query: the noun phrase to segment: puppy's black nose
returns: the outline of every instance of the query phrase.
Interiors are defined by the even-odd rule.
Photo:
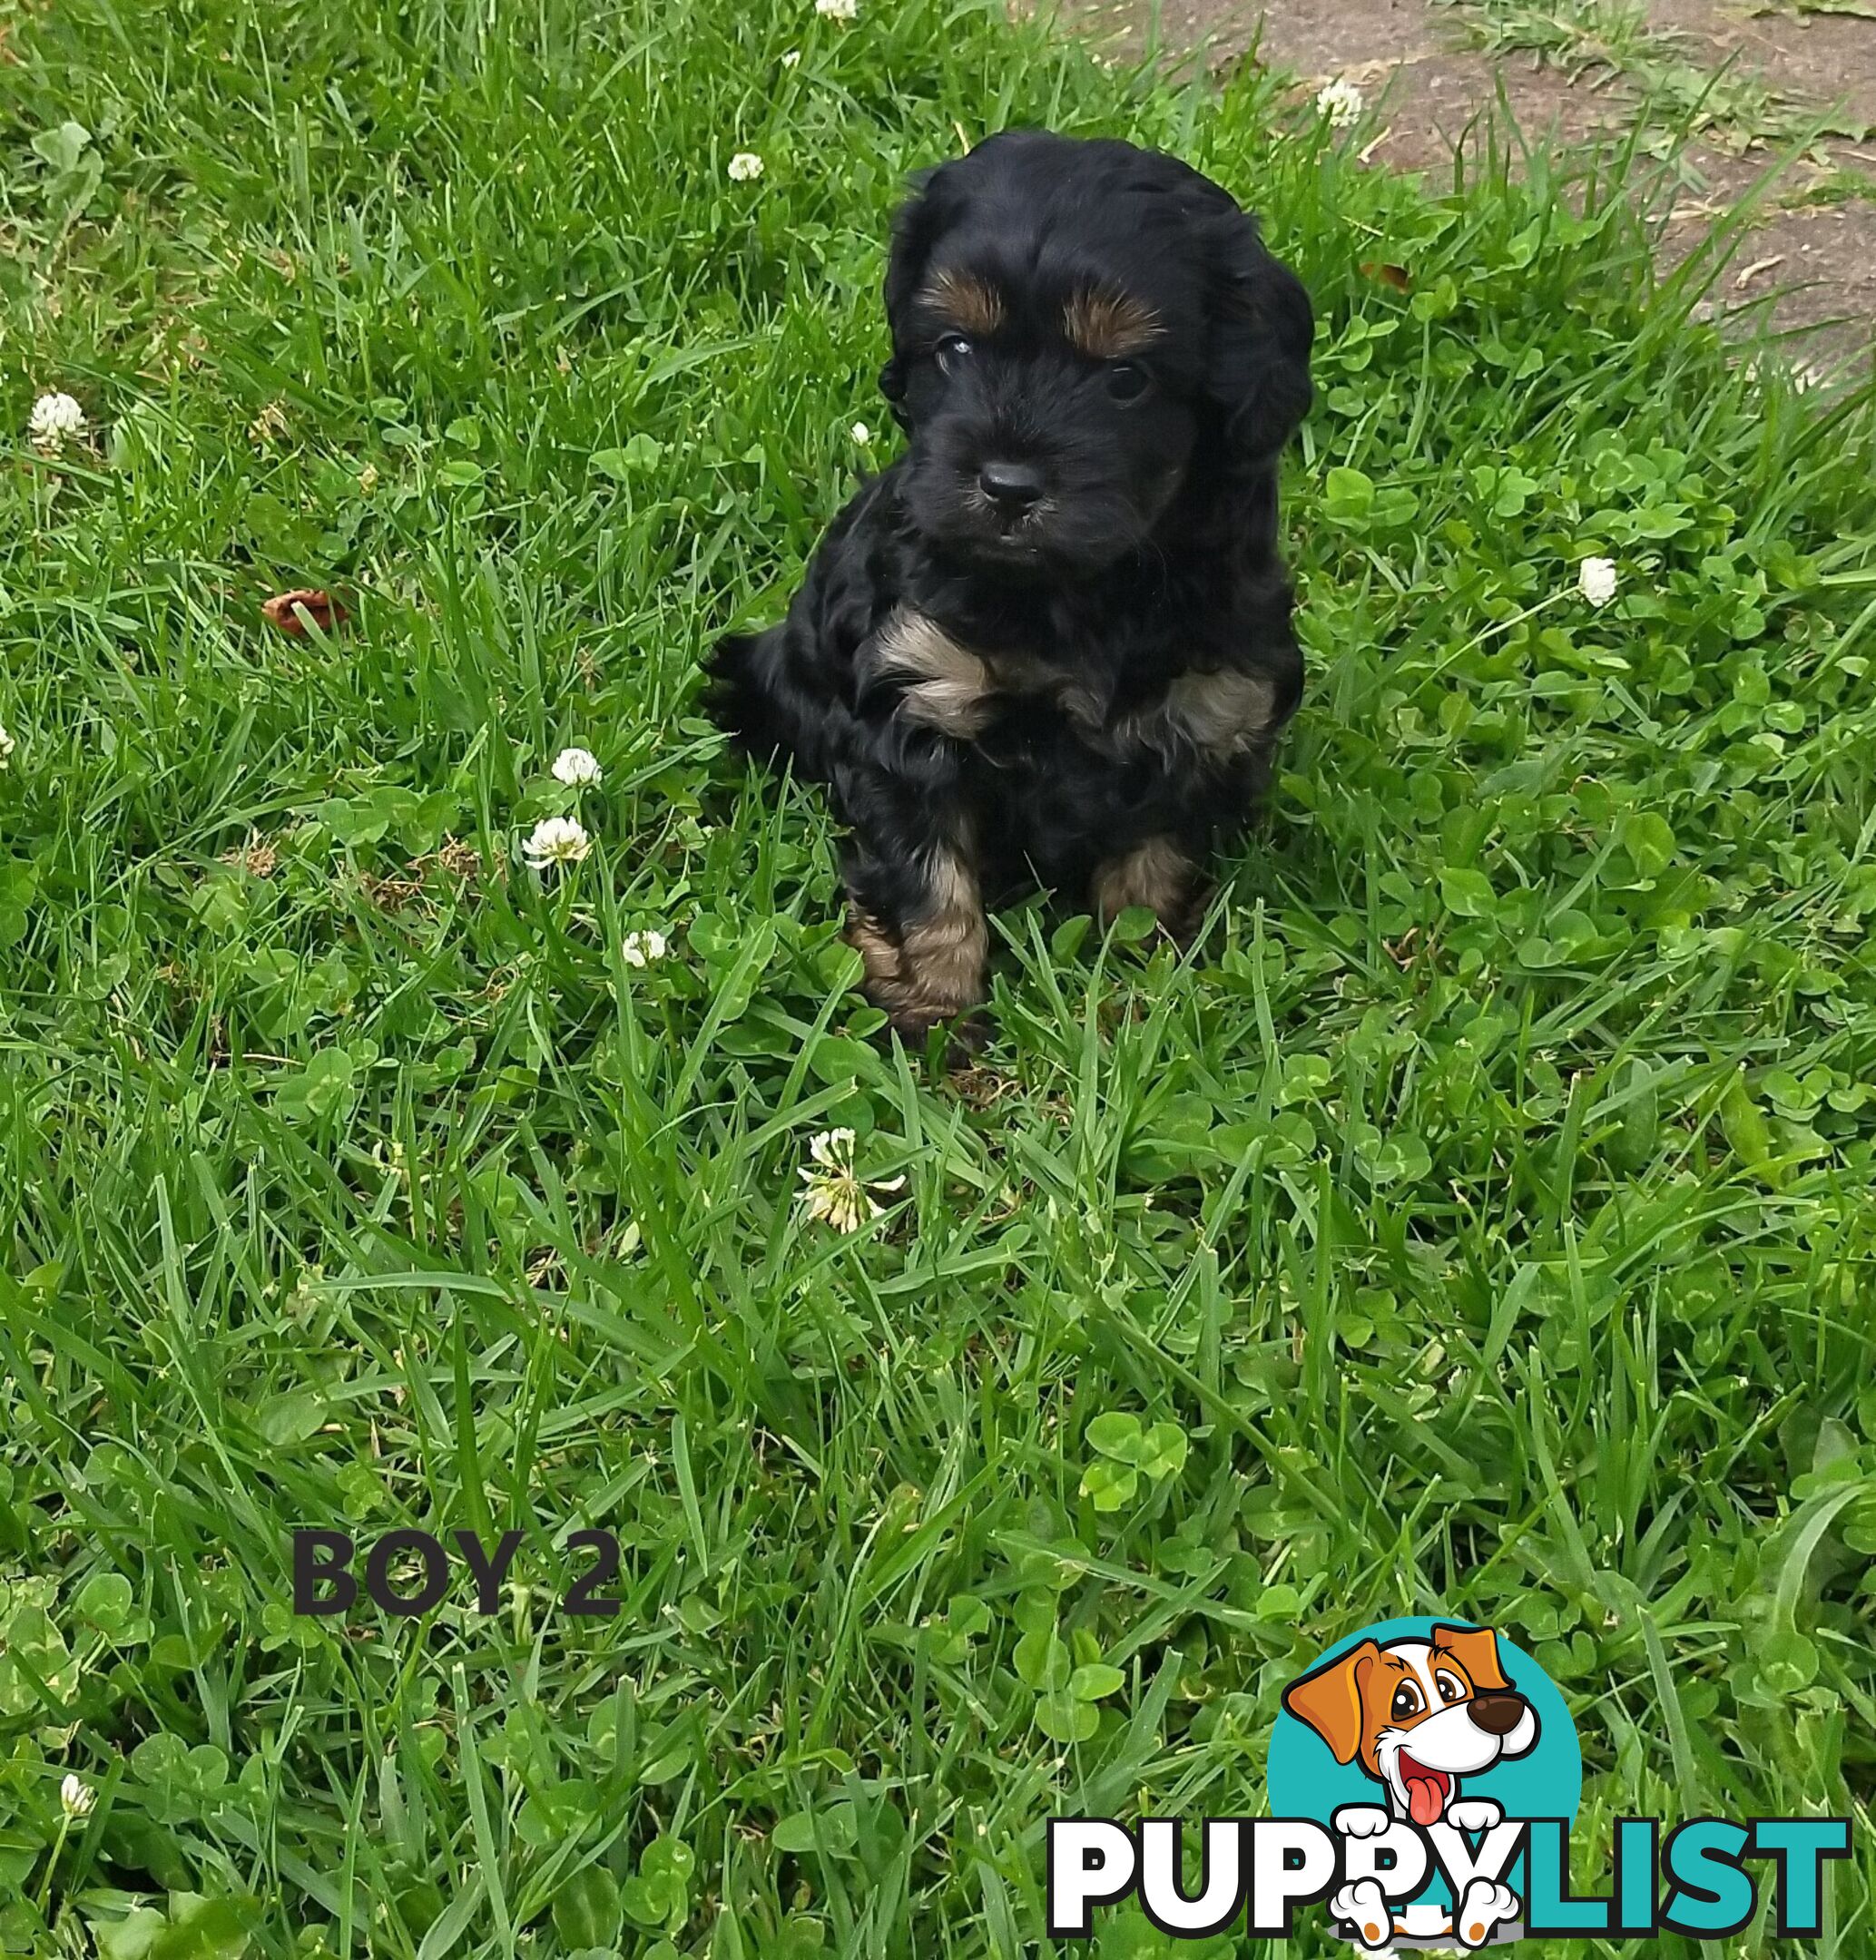
[[[1468,1705],[1470,1719],[1474,1725],[1488,1733],[1500,1736],[1508,1734],[1517,1727],[1525,1711],[1526,1704],[1521,1697],[1508,1693],[1477,1695]]]
[[[984,464],[979,472],[979,485],[986,495],[995,503],[1011,512],[1026,509],[1041,498],[1045,486],[1043,473],[1036,465],[1017,461],[994,460]]]

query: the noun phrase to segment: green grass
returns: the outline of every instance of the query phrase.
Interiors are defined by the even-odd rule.
[[[1585,1744],[1584,1879],[1619,1814],[1851,1812],[1823,1954],[1871,1952],[1876,1083],[1876,514],[1868,399],[1801,397],[1690,321],[1699,270],[1657,287],[1616,166],[1488,171],[1443,196],[1370,171],[1271,82],[1243,76],[1222,98],[1117,72],[976,8],[869,0],[848,30],[788,5],[67,0],[13,15],[5,81],[0,426],[69,388],[99,434],[55,466],[11,433],[0,485],[0,717],[19,745],[1,779],[0,1947],[141,1955],[1015,1955],[1038,1935],[1041,1827],[1051,1811],[1256,1812],[1277,1692],[1331,1638],[1396,1611],[1476,1615],[1530,1646],[1570,1696]],[[1311,686],[1271,813],[1191,956],[1110,941],[1041,905],[1001,918],[991,1048],[967,1078],[882,1044],[841,946],[825,814],[730,760],[695,707],[699,654],[727,623],[771,618],[877,429],[881,230],[907,171],[1018,119],[1167,143],[1256,204],[1318,298],[1320,401],[1289,477]],[[427,1622],[290,1614],[290,1527],[525,1533],[504,1612],[478,1618],[466,1581]],[[565,741],[599,753],[587,863],[545,886],[516,857]],[[798,1202],[810,1137],[848,1124],[886,1215],[847,1239]],[[1152,1475],[1085,1479],[1098,1414],[1174,1426]],[[557,1612],[592,1524],[623,1541],[616,1619]],[[305,583],[337,588],[353,616],[330,640],[271,632],[260,601]],[[1621,595],[1597,613],[1574,590],[1586,554],[1619,562]],[[1111,1664],[1122,1684],[1087,1703],[1060,1687],[1072,1662]],[[60,1825],[68,1770],[100,1788],[90,1818]],[[1157,1950],[1138,1922],[1115,1921],[1102,1956]],[[655,926],[671,956],[634,968],[622,936]]]

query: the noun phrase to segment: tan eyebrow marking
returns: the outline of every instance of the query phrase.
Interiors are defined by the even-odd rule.
[[[961,270],[948,269],[938,273],[920,293],[921,301],[960,330],[968,334],[988,335],[997,331],[1004,323],[1004,308],[999,294],[987,280]]]
[[[1068,341],[1089,358],[1099,360],[1114,359],[1142,351],[1163,335],[1164,328],[1154,309],[1132,296],[1104,288],[1089,286],[1077,290],[1064,307],[1063,326]]]

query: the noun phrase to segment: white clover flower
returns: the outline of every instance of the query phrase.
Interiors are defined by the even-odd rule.
[[[94,1788],[74,1773],[68,1773],[63,1779],[60,1789],[60,1798],[63,1810],[68,1818],[78,1819],[88,1816],[94,1807],[97,1794]]]
[[[1339,77],[1324,86],[1317,95],[1315,104],[1318,113],[1323,116],[1332,129],[1347,128],[1360,120],[1364,109],[1364,100],[1359,86]]]
[[[583,825],[572,818],[552,817],[541,819],[523,847],[525,858],[536,872],[577,864],[585,858],[591,848],[592,839]]]
[[[869,426],[863,422],[856,421],[851,426],[850,433],[852,440],[857,446],[863,447],[870,446],[873,436]]]
[[[579,788],[598,786],[604,772],[596,758],[586,749],[570,746],[559,752],[552,765],[551,771],[555,779],[566,786]]]
[[[764,168],[763,159],[758,153],[744,152],[732,155],[727,167],[727,174],[732,181],[741,182],[753,181],[762,175]]]
[[[1616,594],[1618,580],[1617,569],[1614,560],[1602,556],[1591,556],[1583,560],[1579,567],[1578,589],[1583,598],[1595,607],[1601,608],[1610,603]]]
[[[88,426],[81,404],[71,395],[62,392],[49,392],[37,398],[29,416],[28,433],[32,445],[44,454],[57,454],[68,443],[82,438]]]
[[[858,15],[858,0],[815,0],[815,11],[818,15],[844,23],[852,22]]]
[[[1794,394],[1802,395],[1826,386],[1832,377],[1828,369],[1817,364],[1802,361],[1788,363],[1763,351],[1751,355],[1743,364],[1743,371],[1752,384],[1761,389],[1769,391],[1782,378]]]
[[[783,69],[791,69],[798,65],[801,58],[800,50],[792,48],[781,55],[781,64]]]
[[[906,1181],[903,1175],[889,1181],[860,1181],[853,1163],[855,1132],[846,1127],[818,1134],[810,1140],[809,1149],[812,1165],[799,1169],[805,1187],[800,1198],[809,1217],[827,1223],[841,1233],[850,1233],[884,1210],[867,1189],[890,1193],[902,1190]]]
[[[0,770],[6,769],[17,746],[15,739],[4,726],[0,724]]]
[[[286,435],[290,425],[283,401],[276,400],[267,404],[250,424],[248,432],[250,440],[258,447],[264,449],[271,447],[276,441]]]
[[[625,934],[622,945],[622,960],[629,966],[641,969],[664,958],[668,951],[668,941],[662,932],[650,928]]]

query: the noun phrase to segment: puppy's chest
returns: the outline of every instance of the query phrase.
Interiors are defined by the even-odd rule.
[[[1002,739],[1067,734],[1081,747],[1115,762],[1143,759],[1224,765],[1262,746],[1275,730],[1275,691],[1264,677],[1229,668],[1180,674],[1163,685],[1123,699],[1107,677],[1081,672],[1023,652],[971,649],[924,614],[903,609],[894,613],[861,652],[868,680],[890,683],[899,691],[894,713],[959,742],[995,748]]]

